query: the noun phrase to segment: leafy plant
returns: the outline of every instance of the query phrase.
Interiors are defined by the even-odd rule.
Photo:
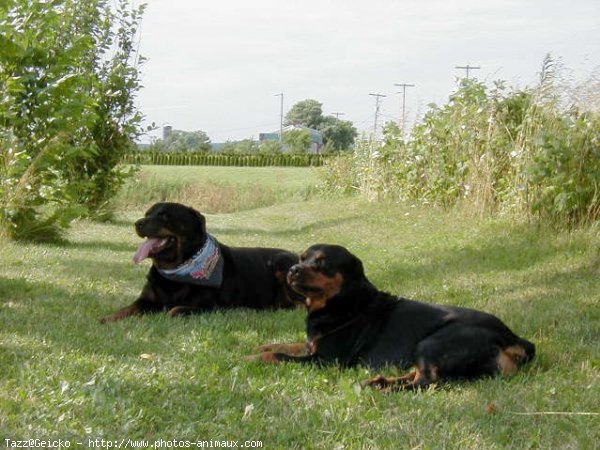
[[[293,129],[288,131],[283,134],[283,141],[289,148],[289,152],[293,154],[299,154],[306,153],[311,144],[311,132],[307,129]]]
[[[308,99],[295,103],[285,117],[285,124],[315,129],[321,132],[326,153],[332,153],[340,151],[349,150],[353,145],[358,134],[356,129],[350,121],[345,121],[333,116],[323,116],[321,103],[313,99]]]
[[[179,130],[172,130],[168,136],[165,139],[159,140],[153,144],[153,150],[160,151],[178,152],[191,151],[202,151],[206,152],[211,150],[210,138],[208,136],[204,131],[199,130],[190,132]]]
[[[327,157],[320,154],[312,154],[304,153],[300,154],[286,153],[250,153],[244,154],[238,153],[174,152],[138,151],[128,153],[124,155],[122,161],[126,164],[163,165],[178,165],[187,166],[191,165],[208,166],[249,166],[253,167],[276,166],[297,167],[316,166],[320,166]]]
[[[440,107],[432,105],[419,124],[414,127],[410,136],[405,136],[397,126],[389,123],[385,129],[383,142],[366,142],[358,144],[353,158],[327,162],[333,173],[326,182],[330,190],[347,192],[349,179],[357,192],[370,199],[388,198],[434,204],[447,208],[458,204],[479,215],[501,212],[513,212],[528,218],[536,217],[555,224],[571,226],[600,219],[600,149],[600,115],[596,107],[583,112],[581,106],[567,103],[557,90],[556,64],[549,55],[543,62],[539,85],[532,89],[509,91],[502,81],[495,82],[491,89],[476,80],[462,80],[456,93],[450,96],[448,103]],[[339,171],[342,167],[348,172],[346,177],[340,176]],[[586,96],[587,106],[591,97]]]
[[[133,39],[143,9],[129,10],[127,0],[121,0],[113,11],[108,1],[96,0],[77,2],[71,0],[43,1],[8,0],[0,5],[0,91],[4,93],[0,101],[0,231],[14,238],[48,240],[57,238],[72,218],[86,212],[95,213],[105,204],[121,183],[125,175],[116,167],[123,152],[137,133],[140,117],[133,104],[133,95],[138,87],[137,71],[130,59],[134,50]]]

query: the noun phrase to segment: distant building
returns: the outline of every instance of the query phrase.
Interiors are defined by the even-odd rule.
[[[323,138],[321,132],[317,130],[311,128],[300,126],[290,125],[283,128],[283,135],[288,131],[299,129],[302,130],[306,129],[310,131],[311,137],[311,144],[308,150],[308,153],[320,153],[323,147]],[[259,143],[262,143],[266,141],[280,141],[280,134],[279,129],[278,131],[266,133],[259,133]],[[285,153],[287,151],[287,147],[284,143],[282,148]]]
[[[162,129],[162,139],[165,140],[172,134],[172,126],[168,125],[164,125]]]

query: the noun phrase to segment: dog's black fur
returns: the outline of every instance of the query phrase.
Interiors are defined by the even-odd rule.
[[[396,297],[378,290],[365,276],[362,262],[343,247],[330,245],[314,245],[301,256],[300,263],[290,268],[287,281],[295,290],[305,296],[308,311],[307,322],[307,344],[276,344],[259,347],[264,352],[249,359],[271,362],[288,361],[325,363],[337,363],[345,366],[364,365],[376,368],[394,366],[402,369],[417,368],[406,375],[394,378],[376,377],[363,383],[387,390],[423,387],[442,379],[470,379],[502,373],[510,374],[535,356],[535,346],[530,342],[517,336],[495,316],[480,311],[464,308],[430,304]]]
[[[165,310],[172,316],[206,311],[217,308],[227,308],[244,307],[256,309],[288,308],[303,301],[302,297],[289,289],[285,279],[288,269],[298,261],[298,255],[285,250],[269,248],[235,248],[218,243],[224,261],[222,285],[218,288],[209,287],[169,280],[161,275],[157,269],[173,269],[191,258],[205,243],[207,236],[204,216],[192,208],[176,203],[157,203],[146,212],[145,217],[136,222],[135,227],[138,236],[146,238],[159,238],[163,240],[159,248],[153,248],[148,256],[152,259],[153,264],[147,276],[147,281],[138,299],[132,304],[104,318],[102,322],[119,320],[130,316]]]

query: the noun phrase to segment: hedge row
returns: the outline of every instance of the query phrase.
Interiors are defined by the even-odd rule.
[[[324,156],[319,154],[288,154],[270,155],[256,154],[248,155],[220,154],[200,152],[173,153],[159,152],[146,152],[134,152],[126,154],[123,159],[123,163],[130,164],[155,165],[193,165],[232,166],[255,167],[273,166],[296,167],[320,166],[323,164]]]

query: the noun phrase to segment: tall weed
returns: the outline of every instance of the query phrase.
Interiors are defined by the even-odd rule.
[[[120,191],[114,202],[114,208],[120,210],[134,209],[139,210],[146,209],[155,202],[166,201],[183,203],[209,214],[229,213],[271,206],[282,201],[303,200],[312,195],[312,190],[308,188],[301,190],[271,186],[260,182],[236,182],[232,183],[210,180],[188,181],[175,179],[171,180],[147,174],[142,171],[137,174],[135,179],[125,185]]]
[[[450,96],[448,103],[440,107],[433,105],[407,137],[395,124],[387,124],[383,142],[361,142],[352,157],[327,162],[324,170],[326,183],[332,191],[348,192],[350,186],[361,195],[371,200],[384,198],[438,205],[446,208],[458,205],[478,215],[511,212],[529,219],[536,218],[558,225],[570,226],[600,220],[600,127],[599,100],[588,89],[575,89],[586,102],[579,104],[569,103],[575,96],[567,94],[553,59],[547,56],[543,64],[538,85],[533,89],[509,90],[503,81],[495,82],[491,89],[476,80],[463,79],[456,93]]]

